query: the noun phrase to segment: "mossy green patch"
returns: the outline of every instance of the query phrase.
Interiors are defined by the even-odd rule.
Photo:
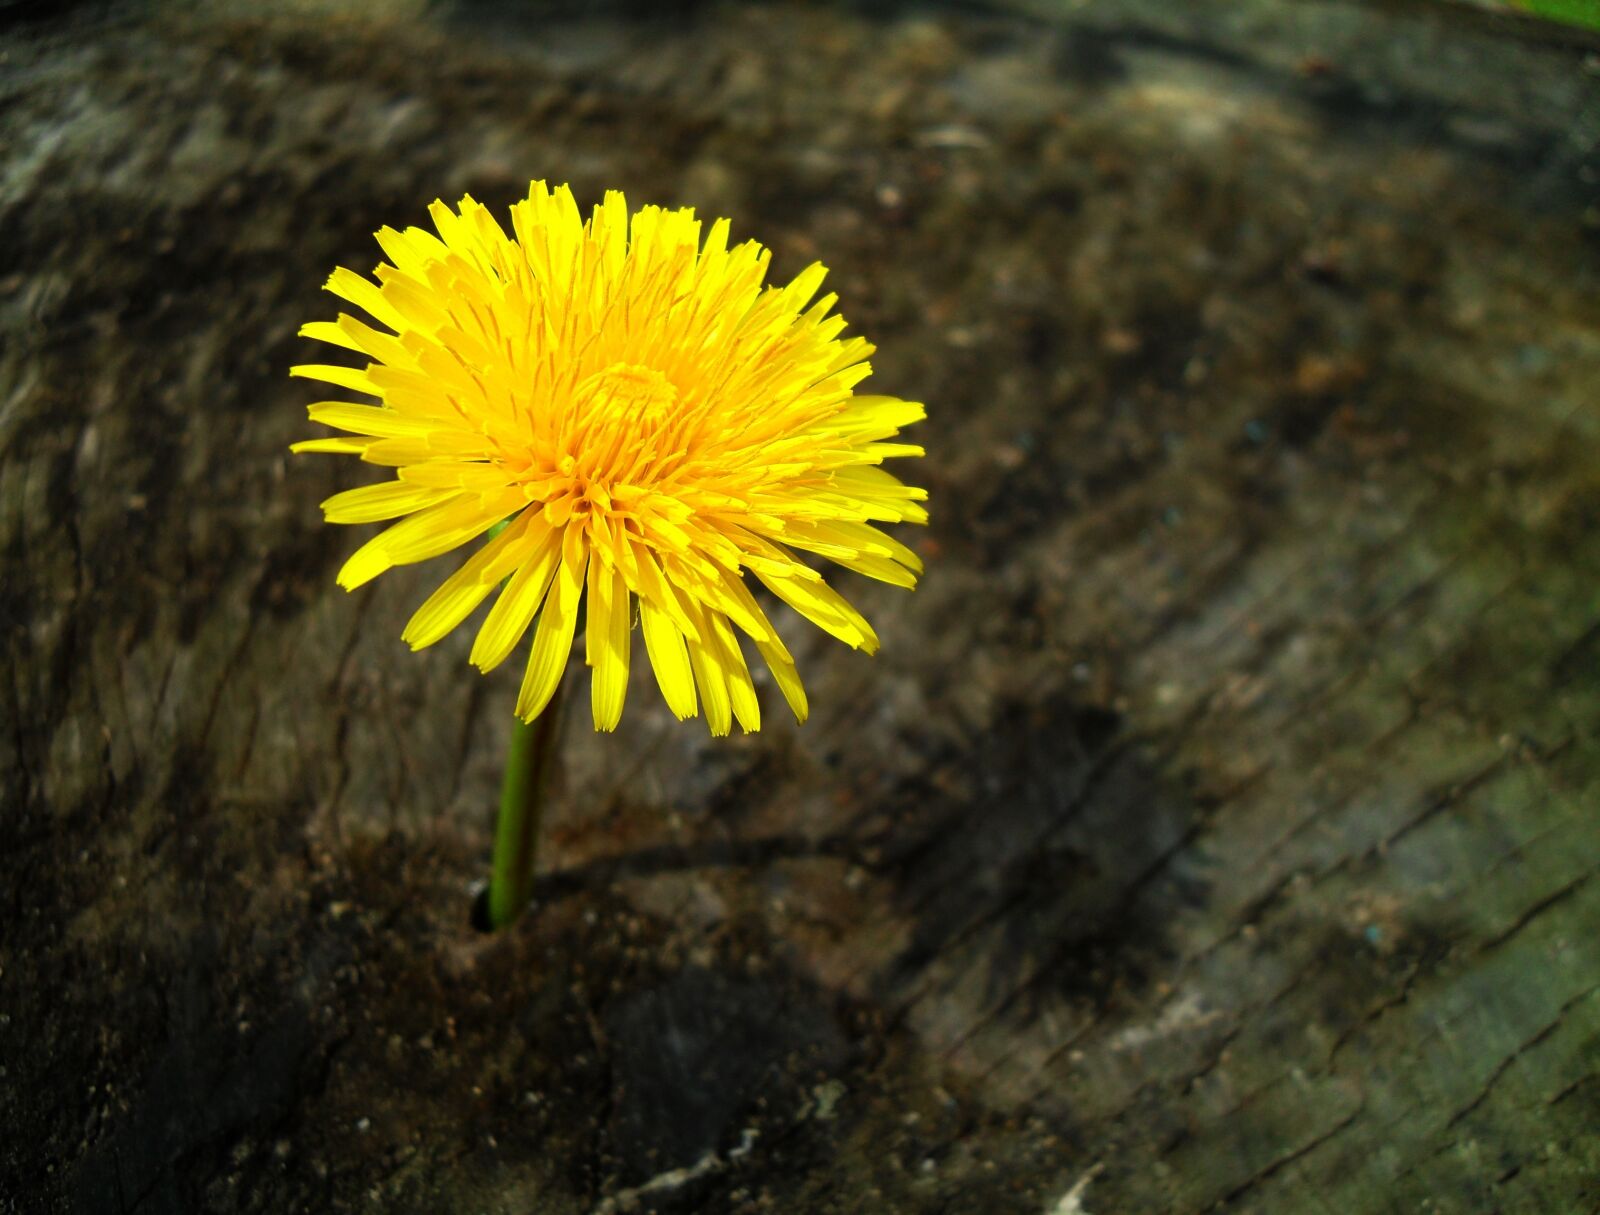
[[[1518,6],[1534,15],[1591,29],[1600,29],[1600,0],[1518,0]]]

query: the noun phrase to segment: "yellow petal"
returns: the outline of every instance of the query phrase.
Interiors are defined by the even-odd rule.
[[[798,312],[814,296],[827,274],[826,266],[817,261],[803,269],[787,287],[781,289],[780,293],[783,307],[787,312]]]
[[[694,716],[698,712],[693,673],[684,636],[672,617],[647,599],[641,598],[641,626],[649,659],[664,698],[672,712],[681,720]]]
[[[785,531],[785,541],[795,547],[800,547],[795,536],[814,537],[829,543],[846,546],[866,555],[880,556],[898,561],[919,573],[922,568],[921,559],[910,549],[880,530],[856,521],[817,520],[804,522]]]
[[[483,577],[484,572],[503,558],[509,549],[515,558],[525,547],[529,524],[535,512],[525,511],[498,536],[482,547],[432,594],[413,615],[402,633],[402,638],[415,650],[431,645],[460,624],[492,591],[495,581]]]
[[[388,549],[394,564],[409,564],[424,560],[450,550],[474,538],[525,505],[525,499],[519,490],[511,489],[500,493],[480,495],[470,493],[431,509],[432,516],[424,523],[420,514],[390,529]]]
[[[510,479],[505,469],[497,464],[479,461],[433,460],[402,468],[398,475],[400,480],[408,484],[432,486],[440,488],[464,489],[480,492],[506,487]]]
[[[290,376],[313,379],[374,396],[382,396],[382,390],[370,379],[366,370],[338,365],[306,364],[291,367]]]
[[[863,554],[852,558],[834,558],[839,565],[879,581],[907,589],[913,589],[917,581],[916,574],[901,564],[881,557]]]
[[[757,576],[775,595],[826,632],[854,647],[873,653],[878,649],[878,639],[870,626],[858,612],[823,581],[812,582],[799,578],[776,578],[757,571]]]
[[[397,311],[385,300],[379,286],[345,268],[341,267],[334,271],[325,285],[325,289],[368,312],[374,319],[398,332],[404,328],[404,321]]]
[[[317,321],[303,324],[298,331],[298,336],[325,342],[359,352],[363,350],[358,344],[334,322]]]
[[[625,197],[620,191],[606,191],[603,201],[594,208],[590,224],[592,238],[600,248],[603,267],[608,277],[613,277],[621,271],[626,253],[628,218]]]
[[[926,489],[904,485],[893,475],[880,467],[868,465],[839,469],[831,475],[835,486],[841,490],[861,497],[872,496],[892,500],[921,501],[929,497]]]
[[[569,657],[582,593],[588,550],[579,528],[569,528],[564,535],[561,562],[554,584],[541,613],[533,647],[518,698],[516,712],[524,721],[530,721],[544,709],[558,686]]]
[[[560,559],[562,534],[551,530],[530,510],[525,517],[530,517],[531,548],[520,538],[514,542],[522,553],[522,561],[491,609],[474,641],[469,660],[485,673],[503,662],[523,636],[545,598]],[[486,570],[497,564],[500,553],[484,564]]]
[[[787,656],[788,652],[766,615],[742,579],[728,581],[724,586],[729,594],[738,601],[743,612],[761,626],[759,633],[752,634],[752,639],[763,645],[772,647],[776,651]]]
[[[736,570],[730,570],[704,563],[711,573],[711,577],[695,563],[681,558],[676,554],[666,554],[663,559],[663,568],[667,579],[686,591],[716,613],[732,616],[741,628],[755,638],[765,639],[770,636],[770,630],[759,617],[748,610],[745,598],[732,588],[742,580]]]
[[[351,524],[382,521],[410,514],[456,496],[456,492],[432,487],[409,485],[399,481],[389,481],[340,492],[321,503],[326,522]]]
[[[368,390],[378,392],[391,408],[403,414],[436,420],[458,428],[464,425],[461,412],[450,400],[441,381],[427,370],[385,365],[374,365],[368,369],[369,382],[375,387]]]
[[[435,431],[416,437],[381,439],[372,443],[363,454],[363,459],[370,463],[398,467],[419,463],[444,456],[472,458],[485,456],[486,443],[482,435],[453,434],[440,431]]]
[[[448,255],[448,250],[438,238],[424,229],[415,226],[407,228],[403,233],[387,226],[375,234],[379,244],[397,269],[414,276],[424,276],[430,263],[444,260]]]
[[[668,616],[679,631],[692,642],[700,639],[694,623],[683,607],[680,596],[669,580],[665,578],[654,554],[642,545],[637,554],[638,589],[642,602],[648,602]]]
[[[329,438],[302,441],[291,444],[290,449],[294,454],[313,453],[362,454],[373,441],[370,437],[355,437],[342,436]]]
[[[713,737],[724,737],[730,732],[732,717],[728,679],[718,643],[707,610],[694,604],[689,609],[703,640],[689,644],[688,649],[693,674],[705,712],[707,724]]]
[[[882,581],[906,588],[915,587],[917,574],[922,568],[921,559],[907,547],[880,531],[865,524],[851,521],[810,520],[792,524],[785,529],[784,540],[789,546],[823,555],[845,567]]]
[[[757,648],[768,665],[781,692],[799,723],[804,723],[808,716],[808,700],[794,660],[779,643],[756,641]]]
[[[377,273],[382,281],[383,298],[403,320],[403,329],[431,334],[449,322],[449,315],[442,303],[440,293],[412,276],[391,267],[380,266]]]
[[[808,700],[792,657],[758,603],[741,581],[736,587],[742,594],[748,611],[755,615],[767,630],[767,637],[753,639],[759,652],[770,668],[782,694],[799,722],[804,722],[808,715]]]
[[[882,442],[873,442],[862,446],[859,450],[869,457],[877,460],[908,457],[920,457],[925,455],[925,450],[922,446],[913,444]]]
[[[727,680],[732,711],[745,732],[757,732],[760,727],[760,709],[750,673],[735,633],[727,618],[717,613],[709,613],[722,667]]]
[[[886,396],[858,395],[851,398],[849,406],[829,424],[829,428],[840,435],[848,435],[859,441],[887,437],[896,433],[903,427],[924,419],[927,412],[923,404]]]
[[[413,356],[402,340],[373,328],[347,314],[340,313],[335,327],[340,331],[342,339],[340,343],[360,352],[381,363],[405,366],[413,361]]]
[[[425,435],[438,425],[434,422],[401,414],[390,408],[341,402],[329,401],[308,405],[308,416],[315,422],[345,430],[371,436],[392,437]]]
[[[596,730],[613,731],[620,719],[625,699],[630,661],[631,597],[620,571],[597,556],[591,557],[588,570],[586,661],[592,669],[591,705]]]
[[[352,555],[337,576],[338,583],[348,589],[353,589],[395,565],[414,563],[450,550],[484,532],[525,502],[519,492],[501,496],[458,495],[414,514],[370,540]]]

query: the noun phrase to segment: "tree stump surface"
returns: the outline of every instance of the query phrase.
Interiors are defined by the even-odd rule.
[[[0,593],[6,676],[0,684],[0,1211],[899,1212],[1562,1212],[1600,1209],[1600,158],[1596,42],[1436,5],[1334,1],[861,8],[680,4],[661,9],[326,3],[253,16],[254,5],[0,6]],[[912,595],[841,576],[886,642],[871,660],[782,618],[811,693],[813,720],[797,729],[768,687],[763,732],[721,741],[671,718],[642,668],[614,737],[569,714],[537,909],[492,939],[468,927],[473,884],[485,873],[516,676],[472,671],[467,630],[412,656],[399,630],[451,562],[404,568],[346,595],[332,572],[371,529],[323,526],[317,502],[378,472],[285,449],[311,434],[297,325],[338,310],[318,288],[335,265],[371,269],[378,226],[419,222],[434,196],[509,205],[534,177],[700,209],[773,246],[779,280],[822,258],[851,326],[880,345],[872,386],[929,402],[924,584]]]

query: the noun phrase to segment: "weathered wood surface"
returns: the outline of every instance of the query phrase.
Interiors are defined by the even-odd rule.
[[[1600,240],[1595,212],[1600,79],[1583,49],[1423,6],[1106,3],[1045,20],[948,9],[865,17],[821,8],[680,6],[674,25],[515,20],[485,3],[419,14],[326,3],[261,21],[222,6],[11,22],[0,30],[0,489],[5,677],[0,683],[0,1210],[19,1211],[887,1212],[1570,1211],[1600,1209],[1600,413]],[[286,457],[308,395],[284,376],[328,268],[372,265],[371,230],[466,190],[502,206],[535,175],[723,213],[775,246],[781,273],[823,256],[888,389],[928,399],[929,576],[915,595],[854,586],[887,642],[874,661],[793,629],[815,719],[722,743],[670,720],[641,671],[616,737],[570,723],[543,905],[512,933],[486,940],[466,926],[471,884],[482,874],[515,677],[477,677],[463,636],[413,657],[397,635],[438,570],[403,571],[346,596],[331,575],[358,535],[319,524],[316,503],[352,477],[348,463]]]

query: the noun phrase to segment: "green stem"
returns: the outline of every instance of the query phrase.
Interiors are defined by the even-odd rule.
[[[491,929],[497,931],[515,920],[530,902],[537,858],[545,788],[553,760],[561,713],[562,689],[560,685],[547,707],[530,723],[515,720],[501,795],[488,896],[488,918]]]

